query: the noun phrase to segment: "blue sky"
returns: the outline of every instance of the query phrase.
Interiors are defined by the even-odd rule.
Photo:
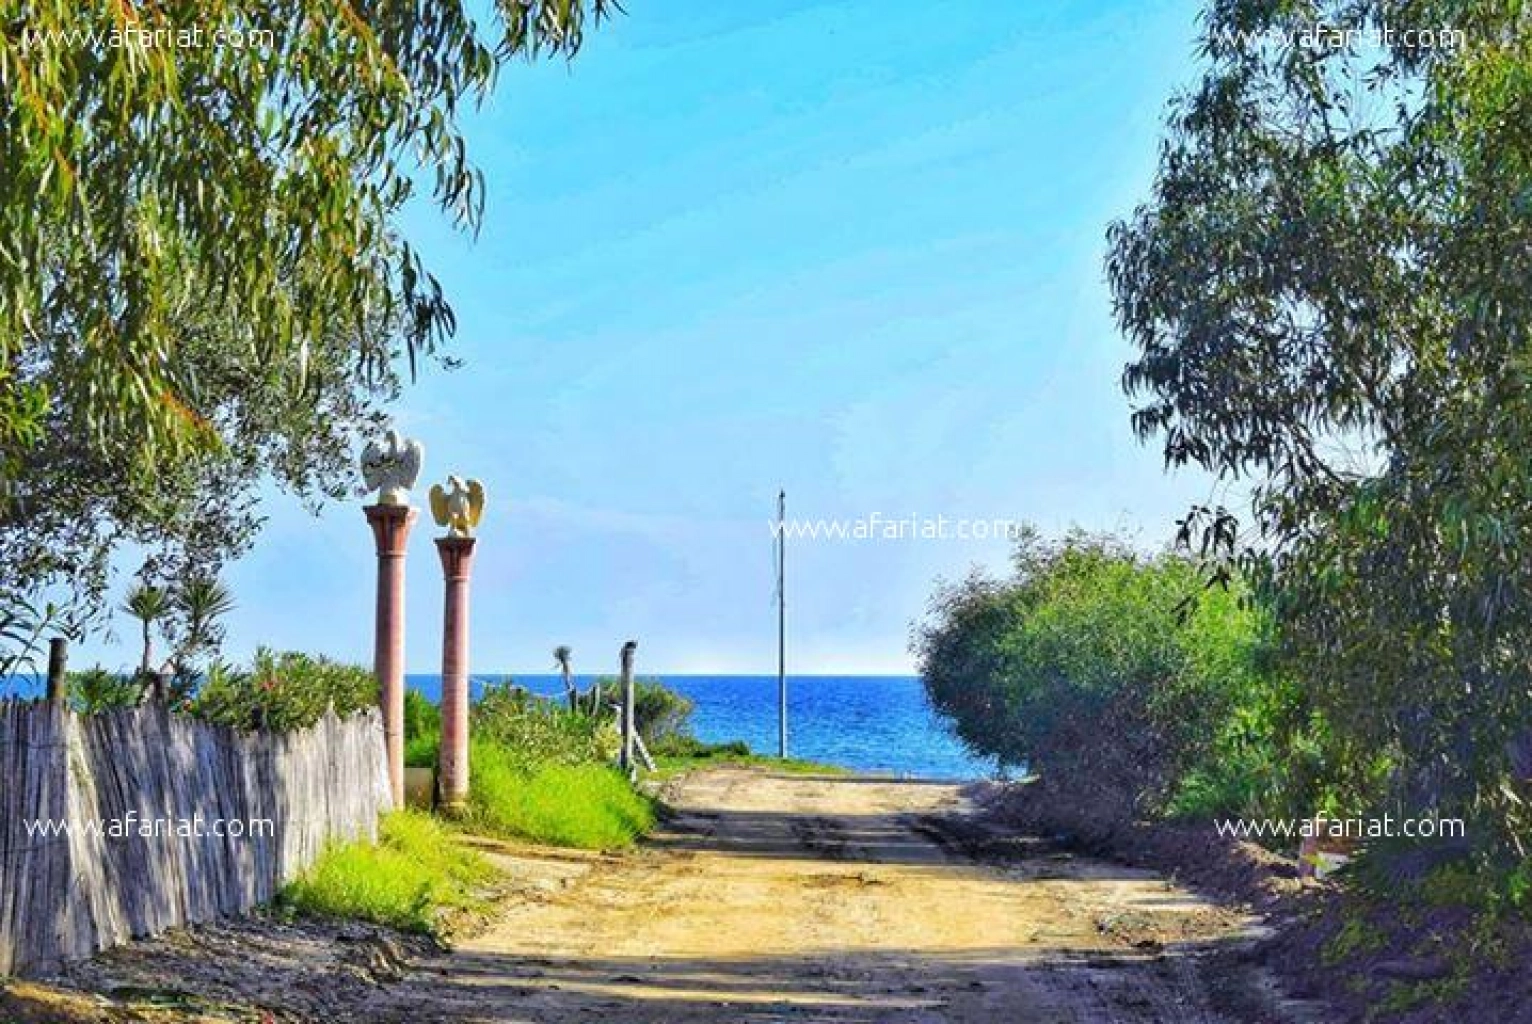
[[[771,541],[767,523],[779,485],[801,518],[944,516],[1125,529],[1156,546],[1206,482],[1163,473],[1158,452],[1133,440],[1118,375],[1129,351],[1114,331],[1102,269],[1105,226],[1147,195],[1166,99],[1192,80],[1196,6],[1188,2],[720,3],[635,0],[569,65],[512,65],[467,134],[489,189],[479,238],[454,234],[432,210],[414,210],[406,226],[444,282],[459,314],[458,372],[429,371],[398,406],[398,422],[427,445],[426,484],[452,472],[481,477],[490,492],[474,586],[474,670],[545,671],[554,644],[571,643],[581,671],[610,671],[622,640],[640,640],[640,668],[656,672],[774,672]],[[1005,541],[799,541],[789,548],[791,672],[903,672],[911,667],[907,638],[937,579],[1005,563]],[[373,562],[360,502],[328,508],[318,521],[280,501],[256,550],[229,574],[241,606],[229,621],[229,654],[241,657],[260,644],[370,659]],[[408,657],[412,672],[439,666],[442,579],[426,521],[411,538]],[[130,664],[132,631],[119,625],[120,644],[87,649],[83,659]]]

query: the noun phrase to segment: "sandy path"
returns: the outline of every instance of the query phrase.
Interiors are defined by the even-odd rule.
[[[1152,875],[1044,850],[1003,865],[979,865],[932,837],[925,816],[962,810],[955,787],[935,784],[774,776],[747,770],[716,770],[691,776],[669,794],[679,816],[639,854],[618,858],[582,857],[550,852],[503,857],[521,889],[494,927],[416,974],[412,1019],[485,1021],[758,1022],[1097,1022],[1202,1024],[1285,1019],[1270,1011],[1254,972],[1207,955],[1248,923],[1192,897]]]
[[[977,863],[948,838],[966,810],[954,786],[848,778],[807,778],[725,768],[692,775],[666,794],[678,815],[637,852],[614,856],[485,843],[485,851],[505,868],[512,887],[494,924],[451,954],[431,955],[421,942],[406,949],[369,927],[269,920],[233,921],[133,944],[71,968],[68,988],[16,985],[0,993],[0,1021],[112,1024],[139,1022],[491,1022],[653,1024],[808,1022],[851,1024],[1220,1024],[1313,1021],[1303,1008],[1281,1008],[1259,970],[1230,951],[1250,923],[1144,872],[1080,858],[1026,840],[1003,862]],[[129,998],[138,1010],[102,1010],[93,992]],[[195,1011],[164,1004],[167,992],[195,997]]]

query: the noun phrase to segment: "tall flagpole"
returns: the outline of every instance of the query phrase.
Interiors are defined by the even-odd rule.
[[[788,747],[787,732],[787,688],[785,666],[785,489],[779,492],[777,541],[778,566],[777,592],[778,596],[778,679],[779,701],[779,757],[786,760]]]

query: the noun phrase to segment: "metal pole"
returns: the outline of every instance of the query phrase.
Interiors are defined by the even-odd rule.
[[[788,750],[787,699],[787,688],[785,666],[785,490],[780,490],[779,495],[778,520],[778,666],[779,712],[779,758],[786,759]]]

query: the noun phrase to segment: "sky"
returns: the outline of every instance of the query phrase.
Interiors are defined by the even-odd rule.
[[[1208,496],[1206,480],[1164,472],[1158,448],[1133,439],[1119,374],[1131,351],[1114,328],[1103,269],[1106,226],[1147,197],[1167,99],[1195,80],[1196,5],[1178,0],[746,3],[632,0],[626,13],[592,33],[575,61],[507,66],[492,100],[466,123],[469,150],[487,180],[485,220],[476,238],[455,231],[430,207],[412,208],[403,226],[442,281],[458,315],[457,370],[428,369],[397,406],[397,424],[427,448],[419,495],[449,472],[482,479],[489,493],[473,581],[473,672],[547,672],[555,644],[572,645],[578,671],[611,672],[623,641],[638,640],[641,673],[771,673],[776,656],[771,520],[779,487],[795,519],[896,520],[1028,521],[1051,533],[1073,526],[1126,531],[1146,547],[1163,544],[1188,504]],[[788,671],[795,673],[910,673],[909,637],[939,580],[1006,566],[1006,539],[795,539],[788,542]],[[375,559],[359,498],[310,516],[289,499],[272,499],[257,548],[228,572],[239,606],[228,620],[227,655],[243,659],[260,644],[369,662]],[[410,538],[406,657],[410,672],[436,672],[440,663],[442,582],[427,511]],[[118,623],[116,643],[92,642],[74,662],[129,666],[136,658],[130,623]]]

